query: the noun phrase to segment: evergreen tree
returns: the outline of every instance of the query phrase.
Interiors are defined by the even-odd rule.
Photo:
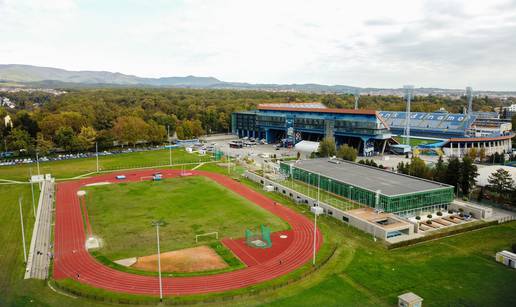
[[[514,187],[514,181],[508,171],[502,168],[501,168],[492,173],[488,178],[489,186],[493,191],[497,192],[499,196],[502,196],[508,192],[510,192]]]
[[[475,179],[478,175],[477,168],[474,164],[472,159],[468,155],[462,158],[462,162],[460,165],[460,186],[462,191],[465,196],[469,196],[471,189],[475,184]]]
[[[460,175],[460,171],[461,165],[460,160],[456,157],[451,157],[448,162],[448,166],[446,170],[445,175],[444,181],[448,184],[453,186],[457,188],[459,184]]]
[[[329,137],[325,137],[324,139],[320,141],[319,146],[319,150],[318,152],[320,157],[328,157],[335,156],[337,151],[336,148],[335,140],[334,139]]]

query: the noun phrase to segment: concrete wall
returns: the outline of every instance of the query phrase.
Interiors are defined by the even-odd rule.
[[[471,213],[474,218],[479,219],[483,219],[490,218],[492,215],[492,208],[488,207],[481,206],[469,203],[467,203],[455,200],[447,208],[451,210],[458,211],[459,209],[463,209],[464,214],[469,214]]]

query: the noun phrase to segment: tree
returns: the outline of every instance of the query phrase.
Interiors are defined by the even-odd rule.
[[[147,131],[148,136],[148,140],[153,144],[158,144],[162,143],[165,139],[167,134],[167,132],[164,126],[160,125],[154,121],[151,120],[148,125],[148,133]]]
[[[54,137],[56,145],[67,151],[72,151],[76,149],[78,145],[78,141],[73,129],[70,127],[60,127],[55,133],[55,137]]]
[[[485,159],[486,157],[486,152],[485,147],[481,147],[481,149],[479,151],[479,159],[482,164]]]
[[[460,167],[460,186],[462,191],[464,195],[469,197],[469,192],[470,194],[471,189],[475,184],[475,179],[478,175],[477,168],[474,164],[472,159],[466,155],[462,160]]]
[[[328,157],[335,156],[336,154],[336,146],[334,138],[326,137],[324,139],[320,141],[319,146],[318,153],[320,157]]]
[[[36,144],[36,149],[39,154],[43,155],[47,155],[54,146],[54,145],[51,140],[49,140],[45,139],[42,133],[37,133]]]
[[[468,156],[474,161],[476,158],[478,154],[477,148],[473,147],[468,151]]]
[[[516,131],[516,114],[511,117],[512,129],[514,131]]]
[[[423,160],[421,158],[417,157],[412,157],[411,162],[409,166],[409,175],[410,175],[422,178],[430,178],[430,170]]]
[[[30,150],[30,145],[31,147],[32,140],[28,132],[19,128],[14,128],[9,135],[6,140],[8,145],[7,147],[11,150]]]
[[[77,138],[77,146],[79,150],[87,150],[93,148],[94,145],[97,137],[97,133],[95,129],[92,127],[82,127],[80,132]]]
[[[148,136],[147,134],[148,130],[148,124],[142,119],[138,117],[132,116],[123,116],[118,118],[114,125],[112,129],[113,134],[118,141],[124,143],[132,144],[133,146],[136,145],[137,141],[146,140]]]
[[[460,160],[456,157],[451,157],[448,162],[448,166],[445,173],[445,183],[446,183],[453,186],[456,188],[459,186],[460,172],[461,165]]]
[[[488,177],[489,187],[496,192],[497,192],[500,197],[509,192],[513,189],[514,185],[514,181],[511,176],[511,175],[506,169],[501,168],[498,169]]]
[[[444,182],[445,180],[446,173],[447,167],[441,155],[439,158],[433,170],[433,180],[441,182]]]
[[[337,157],[342,159],[344,160],[353,161],[353,163],[356,159],[358,154],[358,152],[355,148],[351,147],[346,144],[340,146],[337,152]]]

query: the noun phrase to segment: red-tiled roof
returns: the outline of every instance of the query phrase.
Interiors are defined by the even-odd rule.
[[[369,110],[357,109],[359,110],[351,109],[346,109],[324,108],[301,108],[291,107],[293,108],[285,107],[276,107],[272,106],[258,105],[258,110],[284,111],[297,112],[325,113],[351,114],[375,115],[378,113],[374,110]]]

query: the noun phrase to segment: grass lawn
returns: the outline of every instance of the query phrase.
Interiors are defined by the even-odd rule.
[[[157,166],[169,164],[169,150],[155,150],[153,151],[137,152],[103,156],[99,156],[99,166],[100,170],[115,170],[129,168]],[[40,162],[40,173],[51,173],[55,178],[59,179],[68,178],[96,171],[96,158],[83,158],[78,159],[44,162]],[[27,181],[31,167],[33,175],[37,173],[36,164],[23,164],[14,166],[0,166],[0,179]],[[212,158],[210,155],[200,156],[196,153],[188,153],[182,149],[174,149],[172,152],[172,163],[175,164],[204,161],[208,161]]]
[[[151,221],[161,219],[166,224],[160,228],[160,245],[163,252],[194,246],[196,234],[219,231],[219,238],[230,237],[243,237],[246,228],[257,228],[261,223],[270,226],[272,231],[288,229],[288,225],[279,218],[213,181],[205,177],[194,176],[188,177],[167,179],[160,182],[149,181],[88,187],[87,207],[94,234],[102,238],[104,245],[98,252],[113,260],[137,256],[149,255],[156,253],[156,233]]]

